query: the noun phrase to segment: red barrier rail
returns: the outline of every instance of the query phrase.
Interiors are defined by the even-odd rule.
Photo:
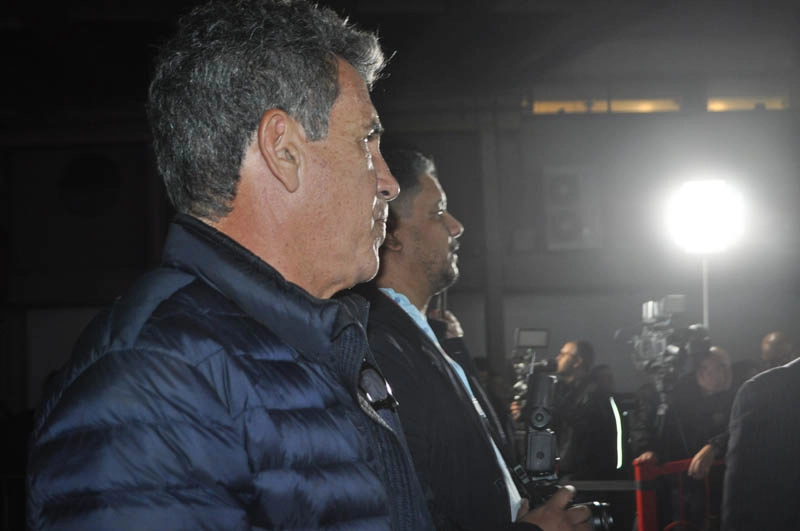
[[[684,483],[687,479],[686,474],[692,459],[685,460],[668,462],[663,464],[657,464],[652,462],[634,463],[634,476],[636,483],[636,508],[638,519],[638,531],[668,531],[676,529],[695,530],[701,531],[707,528],[688,521],[685,510]],[[678,517],[660,528],[658,489],[660,477],[674,476],[677,481],[679,505],[677,515],[664,516],[661,520]],[[711,501],[712,484],[709,479],[710,475],[704,480],[705,488],[705,516],[707,522],[718,520],[718,514],[715,514]],[[718,467],[725,463],[721,460],[717,460],[713,466]]]

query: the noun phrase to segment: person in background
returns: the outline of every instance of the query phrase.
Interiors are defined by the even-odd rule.
[[[609,396],[614,394],[616,391],[616,386],[614,374],[610,366],[606,364],[600,364],[594,366],[591,370],[589,376],[589,381],[598,389]]]
[[[772,331],[764,336],[761,343],[761,359],[763,371],[764,370],[783,365],[797,358],[798,354],[795,350],[791,342],[782,331]]]
[[[386,160],[404,192],[391,206],[386,240],[381,250],[381,267],[374,283],[359,288],[370,300],[368,335],[371,347],[399,402],[399,412],[417,472],[424,488],[437,529],[488,531],[510,527],[548,531],[588,528],[586,507],[564,508],[574,489],[562,488],[542,506],[529,511],[490,427],[490,420],[476,390],[478,385],[445,349],[426,318],[430,298],[451,286],[459,276],[457,249],[464,226],[447,210],[447,198],[437,178],[436,169],[431,159],[415,151],[402,150],[386,153]],[[454,315],[445,313],[451,339],[464,333]]]
[[[387,385],[370,354],[366,336],[366,302],[358,296],[333,294],[375,276],[389,203],[399,192],[378,148],[382,128],[368,91],[385,61],[375,35],[357,30],[332,12],[299,0],[218,0],[199,6],[181,20],[176,34],[162,49],[149,90],[148,111],[159,169],[177,216],[169,229],[161,265],[141,279],[88,327],[77,344],[70,362],[57,374],[36,415],[27,483],[29,529],[272,529],[425,530],[431,522]]]
[[[552,425],[557,439],[560,459],[558,467],[559,476],[570,479],[609,479],[613,477],[618,462],[617,449],[617,426],[611,394],[590,377],[594,367],[595,353],[591,344],[583,339],[565,342],[556,358],[557,367],[556,371],[557,383]]]
[[[664,519],[670,514],[678,514],[681,503],[687,519],[697,525],[717,525],[721,498],[721,476],[715,473],[711,480],[711,498],[708,506],[705,482],[699,481],[708,478],[714,462],[724,456],[727,447],[728,433],[727,429],[733,395],[731,363],[729,353],[719,346],[712,346],[705,352],[696,354],[695,369],[678,380],[672,392],[661,430],[657,428],[657,400],[654,389],[648,387],[640,393],[639,405],[633,419],[631,439],[636,464],[651,462],[660,463],[686,459],[691,459],[687,473],[694,481],[686,481],[682,486],[683,498],[677,497],[680,489],[677,485],[670,485],[670,500],[664,499]],[[715,518],[715,522],[706,522],[708,514]]]
[[[800,461],[797,457],[797,449],[800,444],[800,408],[796,407],[800,400],[800,359],[762,373],[744,383],[736,394],[730,417],[730,435],[726,457],[722,509],[722,531],[749,531],[753,530],[792,531],[800,529],[800,512],[797,508],[797,501],[800,497]]]

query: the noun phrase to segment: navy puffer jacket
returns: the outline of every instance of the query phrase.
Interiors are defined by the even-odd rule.
[[[162,267],[142,278],[133,289],[93,322],[76,345],[72,360],[60,372],[36,417],[28,476],[28,527],[35,529],[406,529],[428,529],[429,520],[396,417],[391,411],[374,412],[356,385],[364,359],[370,359],[363,326],[367,304],[354,295],[338,300],[314,299],[236,243],[191,217],[178,216],[169,233]]]

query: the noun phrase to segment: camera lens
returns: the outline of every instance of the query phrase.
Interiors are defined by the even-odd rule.
[[[604,502],[593,501],[583,504],[590,508],[590,517],[588,521],[592,530],[599,531],[607,531],[611,530],[614,523],[612,515],[608,512],[610,505]]]

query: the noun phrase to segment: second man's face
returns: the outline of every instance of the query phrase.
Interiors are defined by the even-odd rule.
[[[459,247],[458,238],[462,235],[464,227],[447,209],[447,198],[437,179],[429,174],[420,175],[420,188],[414,198],[411,215],[400,222],[407,226],[409,238],[405,244],[412,246],[411,252],[417,256],[423,273],[426,277],[432,294],[439,293],[453,284],[459,276],[457,251]]]

